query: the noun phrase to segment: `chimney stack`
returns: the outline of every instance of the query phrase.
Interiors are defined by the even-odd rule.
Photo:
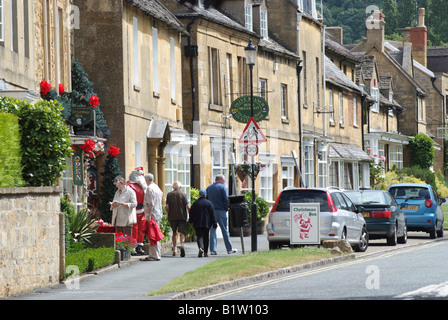
[[[421,64],[427,68],[427,29],[425,25],[425,9],[420,7],[419,12],[419,26],[409,29],[410,33],[410,41],[412,44],[412,48],[413,58]]]
[[[375,10],[371,16],[366,20],[366,26],[367,30],[366,34],[367,38],[367,42],[366,44],[368,48],[374,46],[382,52],[384,51],[385,31],[385,17],[381,10]]]

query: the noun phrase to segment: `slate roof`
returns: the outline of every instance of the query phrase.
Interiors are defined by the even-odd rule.
[[[327,32],[325,34],[326,39],[325,40],[325,44],[326,50],[328,50],[337,54],[356,63],[360,61],[356,55],[355,55],[348,49],[344,46],[338,42],[334,36]]]
[[[334,84],[340,86],[344,87],[351,90],[357,91],[361,94],[361,88],[358,86],[345,75],[326,55],[325,58],[325,65],[326,81]]]
[[[340,159],[356,161],[366,161],[370,162],[374,160],[371,159],[369,155],[359,147],[355,145],[349,144],[335,143],[331,143],[330,148],[329,157],[333,159]]]
[[[128,3],[135,6],[139,8],[149,15],[155,18],[164,22],[169,26],[187,35],[187,33],[184,27],[180,21],[158,0],[127,0]]]

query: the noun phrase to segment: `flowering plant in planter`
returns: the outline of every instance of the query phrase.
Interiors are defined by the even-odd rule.
[[[121,233],[115,233],[116,238],[115,239],[115,244],[117,249],[119,250],[123,250],[127,251],[131,253],[134,252],[135,248],[137,247],[137,243],[135,239],[132,236],[126,235],[120,232]]]
[[[236,164],[235,166],[235,170],[237,174],[241,181],[244,181],[247,176],[251,177],[252,171],[252,164],[246,161],[242,162],[244,163]],[[256,178],[260,171],[264,169],[266,165],[260,162],[256,162],[255,164],[254,177]]]

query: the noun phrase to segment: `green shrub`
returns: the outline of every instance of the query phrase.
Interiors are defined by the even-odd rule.
[[[418,166],[424,169],[429,169],[434,163],[434,143],[432,139],[428,136],[422,133],[415,135],[413,139],[409,142],[409,146],[411,150],[411,157],[410,155],[411,166]]]
[[[109,265],[113,264],[115,260],[115,249],[111,247],[112,248],[107,248],[87,249],[74,253],[70,253],[66,255],[66,268],[73,265],[78,267],[81,274],[86,272],[90,272]],[[65,273],[65,278],[69,277],[72,273]]]
[[[33,186],[51,186],[56,184],[66,166],[65,159],[71,156],[72,152],[69,135],[69,129],[64,123],[61,113],[62,108],[57,101],[41,101],[33,105],[29,104],[24,101],[14,99],[8,97],[0,98],[0,111],[14,114],[18,116],[21,133],[22,165],[23,171],[23,178],[28,185]]]
[[[21,164],[22,160],[20,140],[21,141],[19,128],[18,117],[12,114],[0,113],[0,188],[13,187],[21,187],[24,183],[22,176],[22,168]]]
[[[255,194],[255,202],[257,206],[257,221],[261,221],[262,220],[266,217],[269,212],[269,205],[267,201],[262,198],[257,194]],[[251,212],[252,196],[252,192],[250,191],[244,191],[241,193],[245,195],[246,204],[247,202],[246,211],[248,216],[248,220],[251,221]]]

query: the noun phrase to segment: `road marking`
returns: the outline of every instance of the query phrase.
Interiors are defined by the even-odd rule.
[[[416,290],[399,295],[393,298],[400,299],[410,299],[408,300],[415,298],[421,299],[436,298],[444,298],[448,297],[448,282],[445,282],[440,284],[434,285],[430,285]]]
[[[262,282],[257,283],[234,289],[227,290],[223,292],[206,296],[197,300],[212,300],[235,294],[251,290],[273,284],[279,283],[290,280],[308,276],[332,270],[363,263],[391,257],[397,255],[404,253],[420,250],[425,248],[437,246],[442,244],[444,242],[436,242],[419,246],[406,248],[392,251],[370,257],[360,257],[353,261],[340,263],[326,267],[322,267],[317,269],[293,274],[270,280],[261,280]]]

